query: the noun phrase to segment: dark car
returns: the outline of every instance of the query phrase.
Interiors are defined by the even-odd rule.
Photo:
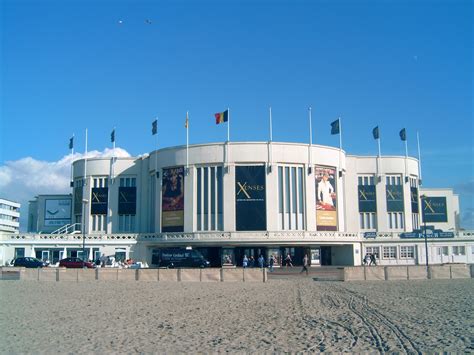
[[[13,266],[17,267],[36,268],[41,268],[45,266],[44,262],[38,259],[31,257],[19,257],[21,258],[16,258],[13,264]]]
[[[177,267],[199,267],[201,268],[208,267],[210,263],[203,256],[199,251],[195,250],[191,250],[183,248],[169,248],[165,249],[154,250],[152,264],[156,265],[160,267],[166,267],[170,268]]]
[[[90,268],[94,268],[95,264],[90,262],[84,261],[82,259],[75,257],[68,257],[70,258],[66,258],[59,261],[59,267],[74,268],[81,268],[85,267]]]

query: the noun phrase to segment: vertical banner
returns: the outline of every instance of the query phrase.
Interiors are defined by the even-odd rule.
[[[411,203],[411,207],[412,213],[414,213],[418,214],[419,213],[418,196],[418,188],[416,187],[411,187],[410,189]]]
[[[136,187],[119,187],[118,215],[136,215]]]
[[[83,191],[83,187],[81,186],[77,186],[75,187],[74,188],[74,214],[77,215],[82,215],[82,207]]]
[[[424,222],[432,223],[441,222],[447,222],[447,212],[446,197],[426,197],[422,199],[422,217]]]
[[[376,189],[375,185],[358,185],[358,194],[359,212],[376,212]]]
[[[106,215],[108,211],[107,212],[108,194],[108,188],[92,188],[91,195],[91,214],[104,215]]]
[[[184,229],[184,167],[171,168],[163,169],[162,188],[162,232],[182,232]]]
[[[235,176],[236,222],[236,231],[253,231],[266,230],[266,186],[265,181],[266,175],[264,166],[237,166]]]
[[[337,207],[336,203],[337,199],[336,180],[336,169],[333,167],[315,166],[316,188],[316,214],[317,230],[324,231],[337,231]]]
[[[401,185],[387,185],[386,187],[386,191],[387,211],[390,212],[404,212],[403,186]]]

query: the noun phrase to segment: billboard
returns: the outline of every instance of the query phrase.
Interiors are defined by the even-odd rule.
[[[118,215],[136,215],[136,187],[119,187]]]
[[[423,222],[431,223],[440,222],[448,222],[447,215],[447,210],[446,197],[425,197],[421,199],[422,203],[422,214]]]
[[[162,232],[182,232],[184,229],[184,167],[171,168],[163,169],[162,188]]]
[[[324,231],[337,231],[337,204],[336,169],[333,167],[315,166],[316,200],[316,218],[317,230]]]
[[[45,203],[44,226],[57,226],[59,227],[71,223],[71,213],[72,203],[71,199],[46,199]]]
[[[386,187],[386,191],[387,211],[390,212],[404,212],[403,186],[401,185],[387,185]]]
[[[412,213],[419,213],[418,194],[418,188],[416,187],[411,187],[410,189],[411,203],[411,207]]]
[[[102,188],[92,188],[91,193],[91,214],[103,215],[107,215],[108,197],[108,188],[104,187]]]
[[[83,191],[83,187],[81,186],[77,187],[74,187],[74,214],[77,215],[82,215],[82,211],[83,205],[82,207]]]
[[[376,212],[376,185],[358,185],[358,194],[359,212]]]
[[[235,176],[235,189],[236,211],[236,231],[253,231],[266,230],[266,183],[265,181],[266,175],[264,166],[237,166]]]

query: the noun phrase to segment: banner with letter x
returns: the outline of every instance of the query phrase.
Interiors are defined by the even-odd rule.
[[[235,176],[236,223],[236,231],[253,231],[266,230],[266,186],[265,181],[266,175],[264,166],[237,166]]]

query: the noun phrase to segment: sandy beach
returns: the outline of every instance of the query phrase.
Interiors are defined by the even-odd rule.
[[[259,351],[280,352],[399,352],[404,353],[425,352],[474,352],[474,280],[436,280],[389,282],[317,282],[309,278],[296,278],[291,280],[271,280],[267,283],[103,282],[54,282],[0,281],[0,297],[2,304],[0,312],[1,353],[104,353],[249,352]]]

